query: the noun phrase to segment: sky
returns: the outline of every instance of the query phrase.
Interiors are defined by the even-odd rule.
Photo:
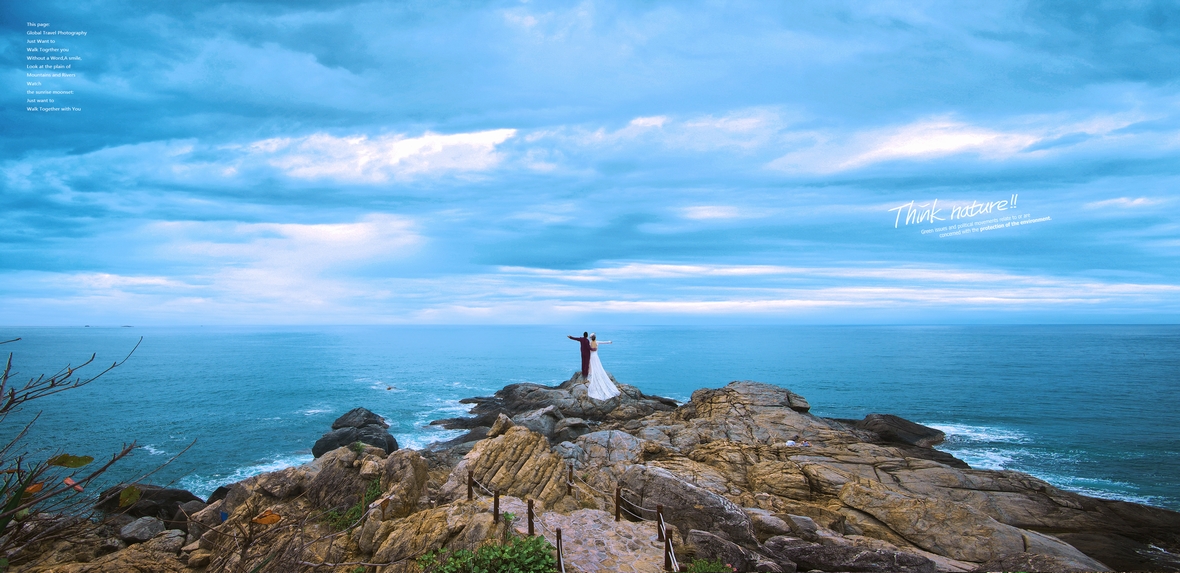
[[[1180,318],[1180,8],[1176,1],[786,2],[457,2],[44,0],[0,3],[0,42],[7,64],[0,114],[0,324],[16,325],[725,323],[748,324],[1176,323]],[[28,65],[70,65],[46,72]]]

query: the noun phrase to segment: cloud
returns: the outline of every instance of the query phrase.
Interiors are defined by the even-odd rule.
[[[515,129],[498,129],[485,131],[444,135],[427,133],[419,137],[406,137],[402,135],[390,135],[371,138],[365,135],[338,137],[322,133],[296,138],[275,138],[255,142],[248,147],[251,152],[268,157],[268,162],[292,177],[307,179],[333,179],[346,182],[367,183],[385,182],[391,178],[402,179],[421,174],[452,172],[484,171],[494,167],[502,160],[495,147],[517,134]]]
[[[1157,205],[1165,202],[1164,200],[1141,197],[1133,199],[1126,197],[1117,198],[1086,203],[1082,206],[1088,209],[1100,209],[1109,207],[1122,208],[1132,208],[1145,207]]]
[[[732,219],[741,217],[742,213],[737,207],[718,205],[699,205],[681,208],[683,218],[695,220],[726,219]]]
[[[770,168],[784,171],[826,174],[862,168],[870,165],[892,161],[925,161],[961,155],[974,156],[981,160],[996,162],[1016,158],[1042,157],[1050,151],[1073,147],[1108,137],[1113,133],[1147,119],[1141,113],[1126,112],[1117,114],[1096,116],[1077,121],[1071,121],[1056,117],[1009,118],[1008,123],[1020,123],[1020,128],[996,129],[943,117],[930,118],[899,126],[859,131],[846,136],[822,130],[785,133],[782,139],[793,142],[799,148],[769,163]]]
[[[371,260],[403,257],[422,244],[425,239],[415,231],[416,223],[408,218],[386,214],[370,214],[353,223],[311,224],[283,223],[240,223],[177,221],[152,223],[146,230],[148,234],[166,238],[160,252],[164,257],[178,260],[215,262],[219,265],[275,272],[313,272]]]
[[[941,119],[920,121],[899,127],[860,132],[845,140],[829,140],[825,137],[809,148],[790,153],[772,162],[769,167],[789,171],[802,171],[828,173],[858,168],[875,163],[894,160],[926,160],[960,154],[973,154],[985,159],[999,159],[1011,157],[1040,140],[1040,136],[1019,132],[1002,132],[960,122]]]

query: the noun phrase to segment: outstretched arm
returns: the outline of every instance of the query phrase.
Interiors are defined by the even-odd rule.
[[[612,344],[612,341],[598,341],[598,344]]]

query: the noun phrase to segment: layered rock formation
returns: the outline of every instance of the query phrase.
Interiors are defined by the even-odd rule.
[[[229,487],[227,496],[188,516],[187,533],[172,528],[113,552],[46,553],[42,559],[18,566],[24,571],[134,571],[144,559],[159,559],[160,571],[323,571],[415,572],[414,558],[435,549],[468,549],[525,530],[525,500],[535,501],[538,531],[552,541],[555,528],[563,528],[567,571],[661,571],[664,557],[652,519],[660,505],[681,564],[693,558],[719,558],[747,571],[897,571],[924,573],[982,570],[1087,571],[1123,570],[1180,571],[1180,514],[1156,508],[1077,495],[1018,472],[978,470],[930,446],[941,440],[940,432],[892,416],[874,415],[858,421],[825,419],[812,415],[807,400],[782,388],[747,381],[696,391],[683,406],[624,387],[624,395],[605,404],[589,401],[579,376],[555,388],[512,384],[491,397],[474,399],[473,418],[442,421],[449,427],[475,430],[464,439],[423,451],[338,448],[303,466],[253,477]],[[491,493],[500,494],[500,511],[515,514],[515,522],[493,519]],[[805,440],[812,446],[787,445]]]

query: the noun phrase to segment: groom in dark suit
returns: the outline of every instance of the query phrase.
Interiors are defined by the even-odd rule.
[[[582,337],[578,338],[579,337],[567,336],[572,340],[579,341],[581,354],[581,371],[583,378],[588,378],[589,370],[589,365],[591,353],[590,341],[588,337],[588,332],[584,332]]]

